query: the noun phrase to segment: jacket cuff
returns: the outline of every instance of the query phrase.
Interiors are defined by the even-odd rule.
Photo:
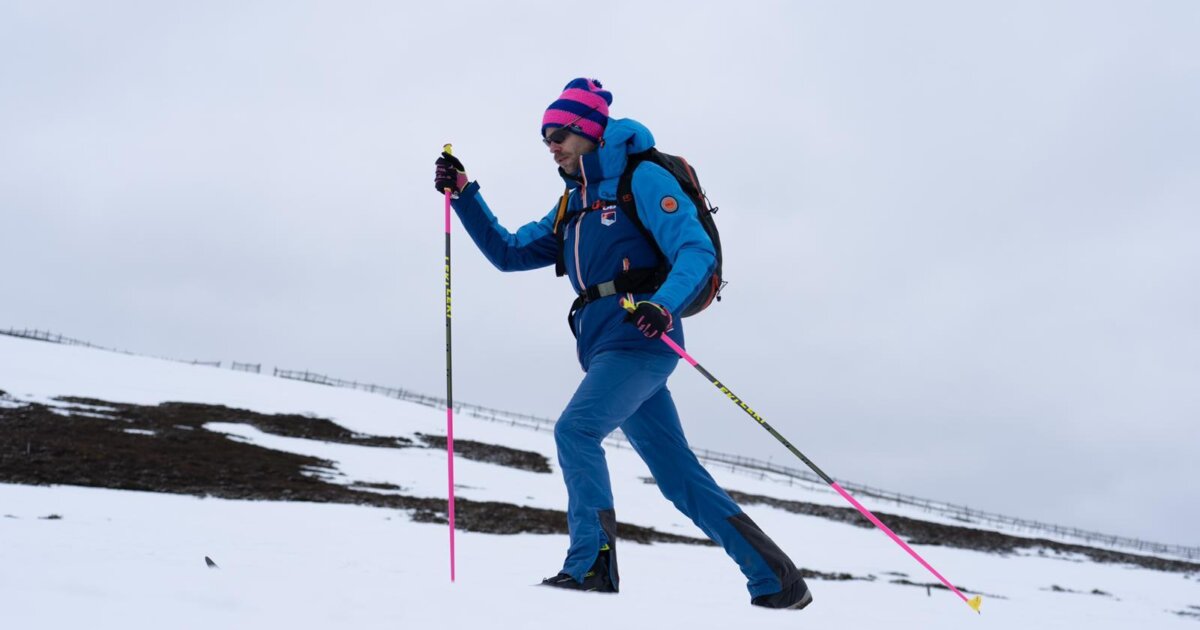
[[[479,184],[475,181],[470,182],[460,191],[451,195],[451,205],[457,207],[457,201],[461,199],[470,199],[474,197],[479,189]]]

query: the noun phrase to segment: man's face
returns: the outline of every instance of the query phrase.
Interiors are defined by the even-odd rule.
[[[596,143],[584,137],[568,132],[562,142],[549,142],[549,149],[555,162],[567,173],[573,175],[577,174],[579,170],[579,160],[581,156],[596,149]],[[547,139],[552,135],[556,128],[546,130]]]

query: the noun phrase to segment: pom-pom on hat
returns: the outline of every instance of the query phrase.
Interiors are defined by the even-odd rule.
[[[596,79],[575,78],[566,85],[562,94],[547,109],[543,117],[541,131],[543,137],[548,129],[571,125],[571,131],[598,143],[602,137],[608,121],[608,107],[612,101],[612,93],[602,89],[601,83]]]

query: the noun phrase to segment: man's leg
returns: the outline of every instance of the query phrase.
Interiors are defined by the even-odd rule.
[[[787,556],[737,505],[702,466],[687,444],[674,403],[667,388],[663,387],[643,404],[621,427],[634,448],[647,464],[664,496],[728,553],[739,566],[748,579],[747,586],[752,598],[779,592],[801,580],[799,571]]]
[[[615,545],[615,516],[608,470],[601,442],[649,398],[662,388],[677,362],[677,358],[627,351],[603,352],[592,359],[587,373],[573,397],[555,425],[555,435],[559,463],[568,492],[568,518],[570,545],[562,571],[580,582],[593,564],[603,544]],[[614,585],[616,581],[615,554],[610,554]]]

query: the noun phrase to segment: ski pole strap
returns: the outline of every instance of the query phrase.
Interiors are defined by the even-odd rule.
[[[666,278],[668,272],[660,268],[642,268],[621,271],[615,279],[590,286],[580,292],[571,305],[568,316],[568,323],[573,335],[578,335],[575,323],[575,315],[587,304],[602,298],[625,293],[653,293],[662,285]]]

